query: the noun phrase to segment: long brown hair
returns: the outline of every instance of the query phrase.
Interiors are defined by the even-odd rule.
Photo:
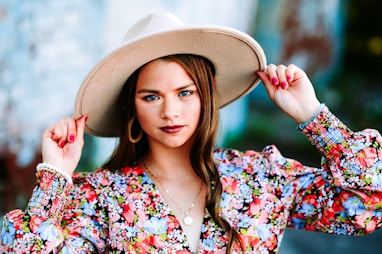
[[[199,56],[187,54],[178,54],[159,58],[165,61],[175,61],[183,67],[197,87],[201,102],[201,113],[198,126],[195,133],[195,139],[190,152],[190,160],[195,172],[207,187],[206,205],[208,210],[215,222],[227,232],[228,238],[227,253],[231,253],[235,241],[241,242],[237,233],[224,218],[220,217],[219,212],[219,208],[222,192],[222,187],[219,173],[213,159],[213,152],[216,135],[218,130],[219,118],[216,88],[214,88],[215,80],[215,69],[212,63],[206,58]],[[136,117],[134,105],[134,99],[137,80],[142,67],[130,76],[126,82],[121,93],[117,106],[119,111],[120,127],[119,131],[120,135],[119,144],[110,158],[103,167],[112,170],[117,170],[125,166],[131,166],[145,157],[148,151],[148,144],[146,135],[144,133],[142,138],[138,143],[134,144],[129,141],[127,128],[129,120]],[[138,121],[134,122],[131,133],[136,136],[141,130]]]

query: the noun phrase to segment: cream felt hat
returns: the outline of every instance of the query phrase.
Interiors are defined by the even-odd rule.
[[[117,125],[118,121],[116,103],[125,82],[132,73],[143,65],[153,60],[167,55],[180,54],[191,54],[200,55],[207,58],[214,64],[216,72],[216,84],[220,108],[250,92],[260,81],[255,72],[259,70],[264,70],[266,66],[266,59],[263,51],[259,44],[250,36],[235,29],[219,26],[192,26],[186,25],[171,13],[162,12],[149,15],[140,20],[127,31],[122,45],[104,58],[92,69],[83,82],[77,94],[75,108],[75,116],[88,115],[85,131],[91,135],[107,137],[119,136]]]

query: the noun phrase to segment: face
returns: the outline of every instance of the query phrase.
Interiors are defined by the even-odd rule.
[[[195,84],[180,64],[173,61],[155,60],[146,65],[141,71],[138,77],[135,98],[135,106],[138,119],[141,126],[147,137],[151,149],[155,149],[156,145],[167,148],[177,148],[192,145],[193,137],[199,122],[201,107],[201,101]]]

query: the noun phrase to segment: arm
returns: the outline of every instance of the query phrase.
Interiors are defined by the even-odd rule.
[[[371,130],[366,130],[359,132],[353,132],[340,121],[335,116],[331,114],[327,108],[322,106],[316,97],[313,86],[304,71],[292,64],[287,67],[281,65],[277,66],[270,64],[264,72],[256,72],[262,80],[269,96],[276,105],[299,124],[302,131],[316,148],[323,154],[324,158],[323,167],[331,171],[333,175],[336,186],[343,186],[352,187],[356,186],[354,182],[355,178],[362,178],[363,184],[357,186],[367,190],[382,191],[382,176],[380,173],[382,169],[382,140],[380,135],[377,131]],[[373,187],[369,184],[374,182]]]
[[[62,120],[44,132],[42,142],[43,161],[56,167],[62,169],[61,173],[46,168],[37,172],[37,183],[29,203],[25,211],[17,210],[11,212],[6,215],[3,220],[3,224],[1,229],[0,250],[5,251],[17,251],[18,253],[31,252],[44,252],[48,253],[52,250],[61,250],[70,251],[85,249],[92,250],[92,245],[87,238],[81,236],[83,229],[92,225],[89,221],[91,221],[85,211],[80,209],[80,200],[86,200],[87,191],[79,191],[81,185],[74,187],[71,183],[71,176],[79,161],[81,154],[83,143],[83,133],[86,117],[82,117],[77,120],[70,118]],[[71,226],[71,222],[77,221],[77,226]]]
[[[4,217],[0,235],[0,253],[49,253],[53,251],[56,253],[91,253],[97,250],[103,250],[105,246],[101,236],[107,234],[107,224],[103,223],[106,219],[106,214],[104,210],[100,208],[100,201],[99,197],[100,193],[97,193],[86,178],[74,178],[75,185],[70,185],[61,175],[46,171],[39,171],[37,174],[38,181],[25,212],[18,210],[11,211]]]
[[[382,137],[376,130],[366,130],[358,132],[353,132],[349,129],[325,108],[302,130],[302,131],[316,148],[322,153],[322,172],[318,174],[312,174],[308,177],[304,177],[307,181],[302,187],[297,184],[293,185],[298,186],[295,203],[289,222],[292,227],[338,234],[346,234],[363,235],[371,232],[382,226]],[[301,181],[296,178],[296,182]]]
[[[269,65],[265,72],[257,72],[264,84],[270,97],[280,109],[300,124],[310,119],[312,120],[300,126],[303,132],[311,142],[323,154],[322,169],[315,170],[291,161],[286,161],[285,165],[279,165],[285,170],[294,174],[289,174],[287,189],[293,189],[295,197],[289,224],[295,227],[341,234],[363,234],[368,233],[381,226],[382,222],[382,174],[382,139],[378,131],[366,130],[355,133],[350,130],[324,107],[319,111],[321,105],[317,99],[311,82],[303,71],[294,65],[284,66]],[[294,165],[298,172],[294,172],[290,169],[290,165]]]

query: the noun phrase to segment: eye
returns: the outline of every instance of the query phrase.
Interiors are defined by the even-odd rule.
[[[180,97],[184,97],[189,96],[194,92],[190,90],[184,90],[180,92],[179,95]]]
[[[142,98],[146,101],[152,101],[157,100],[160,98],[156,95],[148,95]]]

